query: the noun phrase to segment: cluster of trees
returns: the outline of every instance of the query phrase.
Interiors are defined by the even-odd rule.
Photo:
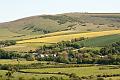
[[[0,41],[0,46],[6,46],[15,45],[16,43],[16,41],[14,40],[8,40],[4,41]]]
[[[49,54],[48,56],[42,57],[38,57],[37,60],[44,61],[53,61],[63,63],[70,63],[85,64],[120,64],[120,42],[113,43],[112,45],[109,45],[105,47],[100,49],[101,50],[80,50],[80,47],[81,49],[84,45],[77,43],[76,42],[77,39],[73,40],[75,41],[71,40],[73,41],[66,41],[60,42],[55,45],[51,46],[44,46],[40,49],[36,51],[40,54],[37,55],[42,54]],[[56,56],[50,55],[52,54],[56,54]],[[82,40],[84,39],[79,39]]]
[[[115,54],[120,54],[120,41],[118,42],[116,42],[111,45],[105,47],[100,50],[100,52],[102,55]]]
[[[61,77],[52,76],[52,77],[41,78],[38,80],[67,80],[69,79],[65,79]]]
[[[52,53],[56,52],[60,52],[68,49],[78,49],[84,47],[84,44],[80,44],[75,42],[77,41],[81,41],[85,39],[84,37],[80,37],[82,38],[77,38],[73,39],[70,41],[65,41],[59,42],[55,44],[47,46],[45,45],[40,48],[37,50],[35,51],[37,52],[42,51],[43,52],[44,51],[54,51]],[[41,52],[40,52],[40,53],[41,53]]]
[[[71,51],[68,53],[64,53],[60,55],[57,55],[56,57],[49,55],[50,56],[41,57],[37,58],[37,60],[42,61],[53,61],[61,63],[65,63],[70,64],[72,63],[77,64],[115,64],[113,65],[118,64],[120,64],[120,55],[111,55],[103,56],[97,55],[93,53],[89,52],[91,53],[85,53],[83,54],[79,53],[75,53]]]
[[[50,33],[50,31],[40,28],[34,28],[32,32],[43,32],[45,34]]]
[[[30,54],[26,54],[25,56],[24,54],[24,59],[25,57],[27,61],[34,61],[35,59],[34,55]]]
[[[0,49],[0,59],[11,59],[21,57],[21,55],[15,52],[11,52],[5,51]]]

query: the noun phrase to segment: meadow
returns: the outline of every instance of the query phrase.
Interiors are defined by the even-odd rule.
[[[0,64],[4,65],[5,64],[9,64],[14,65],[18,64],[18,63],[17,59],[0,59]],[[26,65],[34,63],[41,63],[38,61],[27,61],[24,59],[19,59],[19,64]]]
[[[19,80],[21,78],[24,80],[32,80],[36,79],[39,80],[40,78],[51,77],[53,76],[58,77],[63,77],[64,79],[68,79],[68,77],[64,75],[50,74],[34,74],[30,73],[32,74],[28,73],[21,73],[17,72],[13,74],[13,76],[12,80]],[[5,76],[6,72],[9,72],[5,70],[0,70],[0,76],[3,76],[1,77],[3,78],[0,77],[1,80],[2,78],[4,80],[8,78]]]

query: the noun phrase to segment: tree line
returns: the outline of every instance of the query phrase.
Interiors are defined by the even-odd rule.
[[[21,57],[23,56],[15,52],[9,51],[7,51],[0,49],[0,59],[12,59],[20,57]]]
[[[16,41],[14,40],[6,40],[4,41],[0,41],[0,46],[3,47],[13,45],[17,44],[16,43]]]

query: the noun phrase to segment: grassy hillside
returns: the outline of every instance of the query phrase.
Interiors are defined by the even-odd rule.
[[[40,36],[38,35],[45,34],[54,32],[65,31],[70,31],[83,32],[87,32],[100,31],[111,30],[120,29],[120,14],[106,14],[98,13],[100,14],[88,13],[67,13],[65,14],[52,15],[48,15],[34,16],[25,18],[14,21],[9,22],[5,23],[1,23],[0,26],[0,32],[7,34],[5,35],[1,34],[0,35],[0,40],[7,39],[20,39],[27,38],[35,36]],[[9,34],[9,37],[7,36],[6,35]]]
[[[13,50],[22,52],[26,52],[30,50],[34,50],[40,46],[47,45],[51,45],[52,43],[56,43],[62,41],[70,40],[74,38],[85,37],[96,37],[108,35],[119,34],[120,32],[120,14],[114,14],[110,13],[106,14],[98,13],[67,13],[63,14],[51,15],[46,15],[34,16],[21,19],[18,20],[5,23],[0,23],[0,41],[3,40],[18,40],[16,45],[11,46],[3,48],[1,48],[9,51]],[[108,44],[105,42],[109,42],[107,39],[103,40],[100,39],[103,44],[100,44],[99,42],[99,38],[94,38],[92,41],[91,39],[90,39],[82,43],[87,43],[84,45],[89,46],[101,45],[105,44],[104,45]],[[117,36],[115,37],[111,37],[113,40],[109,39],[111,43],[114,39],[115,40],[119,40],[119,35],[117,38]],[[109,31],[107,32],[101,32],[103,31]],[[94,42],[94,39],[97,40]],[[94,43],[93,45],[93,41]],[[92,42],[89,42],[90,41]]]

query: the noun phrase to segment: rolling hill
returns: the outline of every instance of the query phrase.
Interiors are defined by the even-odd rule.
[[[4,23],[0,23],[0,41],[5,40],[17,40],[17,44],[15,45],[2,48],[3,49],[10,51],[12,50],[23,52],[34,50],[40,46],[46,45],[50,45],[57,42],[70,40],[74,38],[85,37],[92,38],[82,42],[82,43],[86,43],[86,47],[87,46],[91,45],[96,46],[101,44],[100,42],[102,42],[102,45],[105,44],[105,45],[109,44],[105,42],[109,41],[109,43],[112,43],[113,39],[114,41],[118,41],[119,40],[120,28],[120,14],[118,13],[63,13],[65,14],[49,15],[43,15],[33,16],[17,20],[9,22]],[[95,41],[95,44],[91,44],[94,43]],[[100,39],[101,41],[99,41]]]
[[[0,33],[6,33],[4,34],[0,34],[0,40],[14,39],[15,40],[26,38],[30,38],[35,36],[39,36],[50,33],[64,31],[84,32],[102,31],[109,30],[113,30],[120,29],[120,14],[116,13],[95,13],[64,13],[66,14],[49,15],[42,15],[29,17],[21,19],[14,21],[4,23],[0,23]]]

